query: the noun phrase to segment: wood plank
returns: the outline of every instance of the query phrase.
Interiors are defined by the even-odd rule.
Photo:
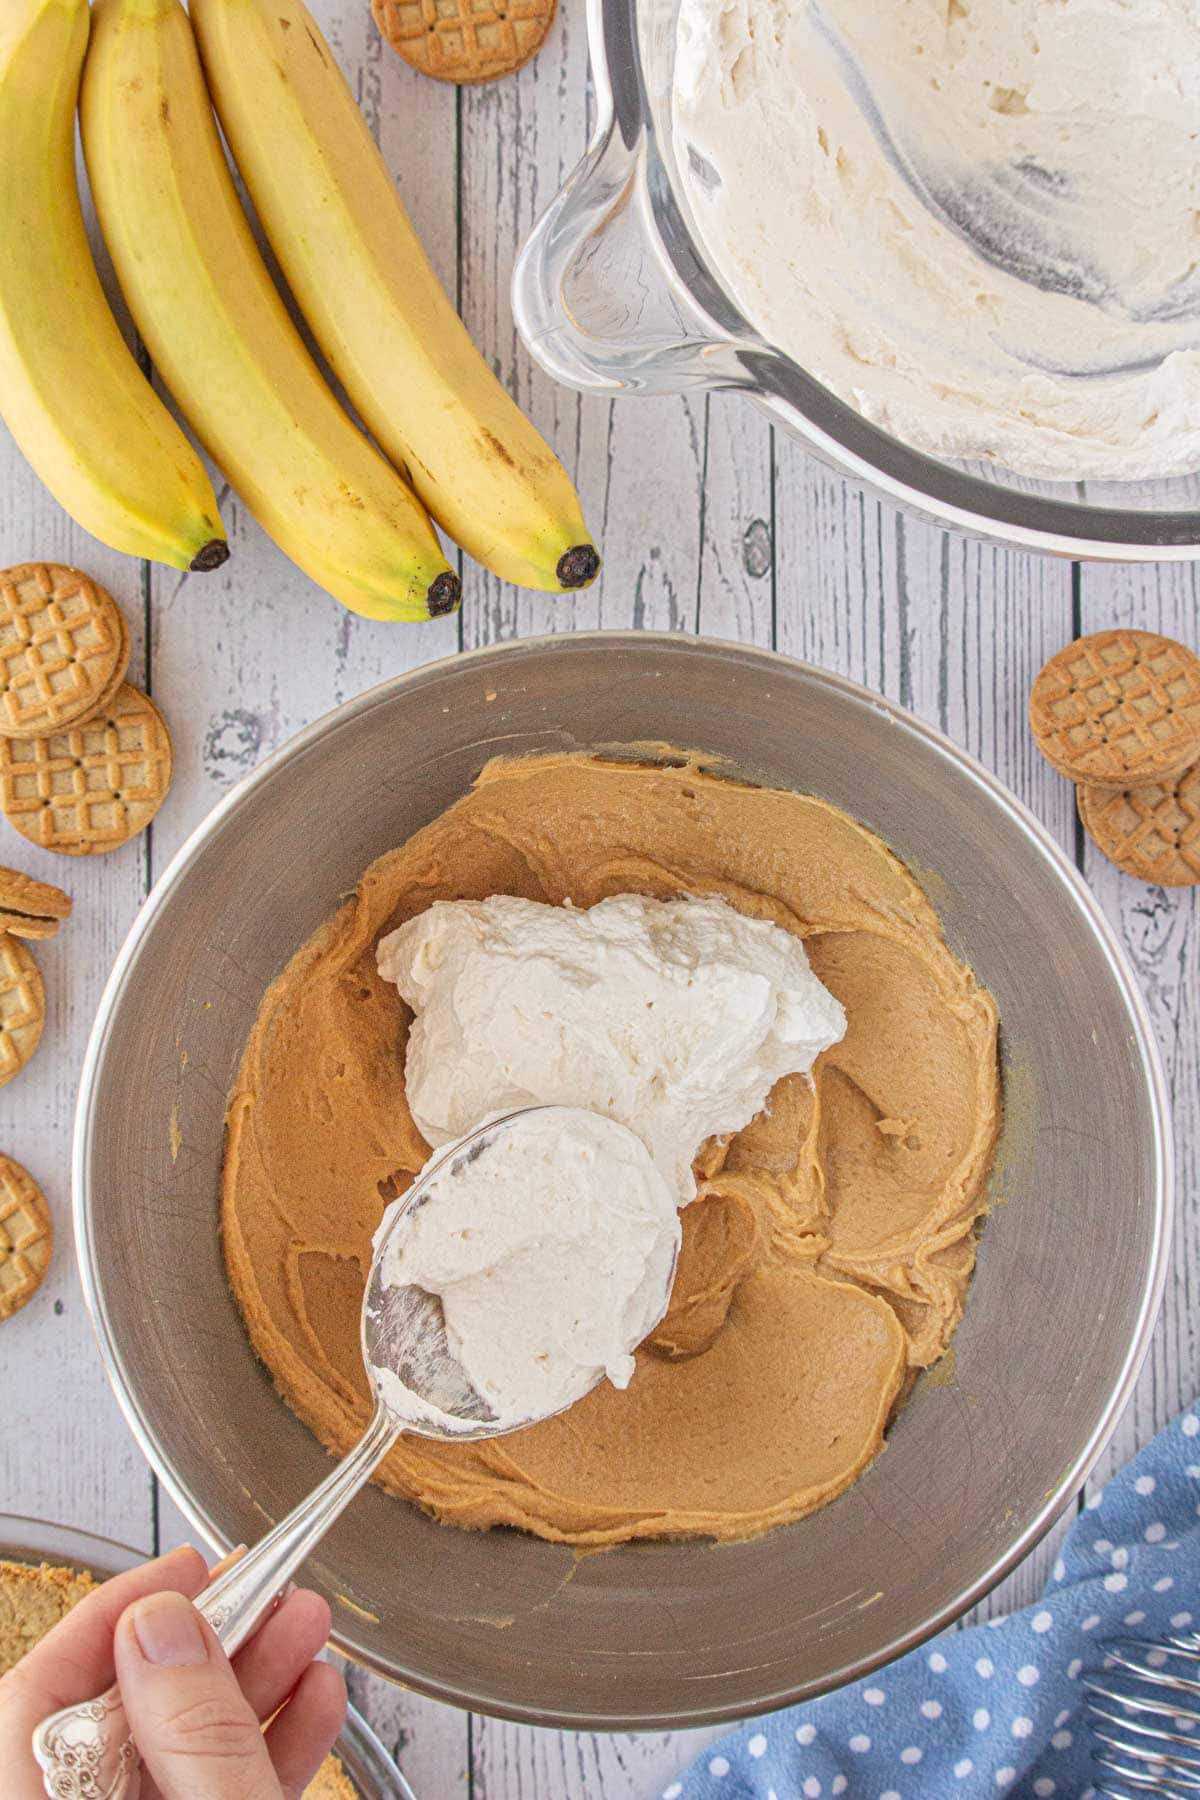
[[[702,490],[702,524],[695,628],[704,635],[770,647],[774,646],[776,576],[773,534],[774,434],[766,418],[743,395],[724,393],[706,397]]]
[[[606,1735],[557,1732],[476,1718],[473,1722],[472,1800],[600,1800],[645,1800],[659,1792],[719,1731]]]
[[[871,499],[777,439],[776,510],[777,648],[853,677],[915,712],[979,758],[1034,810],[1069,855],[1074,847],[1071,801],[1033,748],[1025,723],[1025,701],[1040,663],[1071,634],[1071,565],[998,549],[933,529]]]
[[[1195,973],[1200,956],[1200,889],[1149,887],[1121,873],[1085,838],[1085,869],[1088,880],[1129,955],[1145,997],[1164,1058],[1172,1100],[1177,1161],[1177,1208],[1166,1292],[1152,1347],[1132,1400],[1091,1485],[1093,1492],[1178,1411],[1194,1402],[1200,1389],[1200,1218],[1194,1200],[1200,1189],[1200,984]],[[1081,630],[1086,633],[1123,625],[1164,632],[1200,650],[1200,577],[1195,567],[1164,564],[1145,567],[1119,565],[1084,567],[1081,577]]]

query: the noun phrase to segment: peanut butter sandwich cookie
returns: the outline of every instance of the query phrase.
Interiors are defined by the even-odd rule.
[[[50,1261],[53,1235],[49,1210],[44,1194],[25,1169],[8,1156],[0,1154],[0,1321],[8,1319],[26,1304],[40,1285]]]
[[[70,917],[73,902],[66,893],[51,884],[41,882],[18,871],[0,866],[0,930],[26,939],[48,939],[56,933],[61,922]]]
[[[173,771],[173,750],[169,729],[154,703],[137,689],[125,683],[100,713],[83,723],[45,737],[0,739],[0,806],[11,824],[25,837],[45,849],[69,855],[87,855],[115,850],[142,831],[152,821],[168,791]]]
[[[45,995],[41,973],[33,956],[23,943],[7,933],[0,935],[0,1088],[12,1080],[26,1065],[36,1050],[42,1034],[45,1016]]]
[[[515,72],[541,49],[555,18],[558,0],[372,0],[373,17],[384,37],[404,60],[425,74],[439,80],[460,84],[486,83]]]
[[[1086,831],[1100,850],[1123,871],[1148,884],[1168,886],[1200,885],[1200,761],[1172,780],[1116,791],[1083,784],[1078,790],[1078,810]]]
[[[0,572],[0,736],[25,738],[49,734],[88,718],[111,700],[123,681],[130,657],[130,639],[126,618],[108,592],[80,570],[52,563],[27,563]]]
[[[1147,631],[1112,630],[1081,638],[1065,647],[1046,663],[1033,684],[1029,709],[1031,728],[1042,754],[1055,770],[1075,782],[1118,790],[1175,777],[1200,757],[1200,658],[1180,643]]]

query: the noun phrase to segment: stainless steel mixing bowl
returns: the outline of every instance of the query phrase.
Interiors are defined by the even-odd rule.
[[[428,666],[350,702],[294,739],[217,807],[158,883],[120,957],[100,1009],[83,1076],[76,1142],[76,1227],[83,1276],[110,1376],[140,1443],[186,1513],[216,1547],[255,1540],[325,1474],[328,1460],[256,1363],[225,1282],[216,1223],[225,1098],[265,987],[371,861],[452,803],[490,755],[656,740],[703,747],[755,778],[823,795],[876,828],[930,883],[953,944],[996,995],[1003,1021],[1009,1108],[989,1220],[950,1379],[923,1385],[895,1421],[886,1453],[848,1494],[810,1520],[737,1547],[654,1543],[585,1558],[511,1531],[466,1535],[372,1489],[357,1499],[305,1572],[333,1603],[337,1646],[381,1672],[449,1701],[534,1722],[634,1729],[729,1719],[818,1692],[872,1668],[952,1619],[1006,1573],[1068,1502],[1112,1429],[1145,1349],[1162,1283],[1169,1200],[1166,1099],[1149,1025],[1129,972],[1093,900],[1035,821],[972,761],[938,735],[856,685],[763,651],[673,636],[609,633],[536,640]]]
[[[705,251],[678,169],[689,149],[676,141],[671,109],[678,0],[587,0],[590,57],[595,96],[595,127],[587,154],[536,226],[514,270],[512,311],[533,357],[556,379],[590,393],[660,394],[725,388],[745,391],[814,455],[875,493],[933,522],[996,541],[1080,557],[1130,560],[1189,559],[1200,556],[1200,479],[1198,475],[1140,482],[1031,481],[990,465],[958,463],[918,452],[870,423],[756,331],[722,283]]]

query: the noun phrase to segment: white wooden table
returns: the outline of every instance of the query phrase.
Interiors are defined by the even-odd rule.
[[[1139,970],[1175,1092],[1182,1204],[1163,1315],[1135,1398],[1099,1474],[1122,1462],[1200,1388],[1200,1215],[1194,1207],[1200,1137],[1200,912],[1196,890],[1151,890],[1123,878],[1082,841],[1068,788],[1036,755],[1023,718],[1029,685],[1043,658],[1079,632],[1129,622],[1200,642],[1196,575],[1181,567],[1082,567],[976,546],[898,517],[813,465],[740,399],[586,402],[533,374],[512,326],[507,289],[515,249],[585,147],[589,113],[583,0],[566,0],[548,46],[516,79],[461,92],[412,75],[376,37],[366,0],[318,0],[318,10],[438,267],[479,344],[573,470],[606,562],[602,581],[575,601],[515,592],[468,565],[462,617],[421,626],[382,626],[349,616],[293,569],[227,493],[221,497],[235,555],[217,575],[189,577],[110,555],[74,528],[38,486],[0,427],[0,565],[35,557],[80,562],[111,587],[130,615],[135,641],[131,678],[149,687],[170,721],[177,747],[175,787],[150,833],[111,857],[72,861],[37,853],[0,823],[0,859],[67,886],[76,900],[73,920],[39,955],[50,997],[45,1040],[33,1064],[0,1095],[0,1147],[32,1169],[49,1196],[60,1236],[46,1289],[0,1335],[6,1413],[0,1441],[0,1508],[89,1527],[151,1552],[181,1540],[187,1529],[135,1449],[99,1365],[78,1285],[69,1230],[70,1125],[83,1049],[108,967],[157,873],[229,785],[307,722],[383,677],[466,647],[575,626],[695,631],[772,646],[863,680],[941,727],[1014,787],[1084,870]],[[546,1732],[464,1715],[355,1672],[353,1694],[402,1761],[422,1800],[651,1800],[705,1733],[605,1738]],[[990,1611],[1032,1598],[1054,1551],[1047,1543],[991,1597]]]

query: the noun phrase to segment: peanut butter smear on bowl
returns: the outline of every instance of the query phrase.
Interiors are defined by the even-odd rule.
[[[430,1155],[405,1103],[404,1058],[411,1013],[374,966],[378,938],[435,902],[507,894],[586,908],[613,894],[713,895],[802,937],[815,974],[846,1007],[847,1033],[804,1075],[779,1080],[765,1110],[729,1140],[708,1142],[696,1160],[697,1196],[681,1213],[683,1242],[670,1311],[641,1349],[628,1390],[603,1383],[563,1415],[490,1443],[451,1446],[404,1436],[378,1472],[384,1488],[463,1528],[513,1525],[553,1541],[593,1546],[653,1537],[743,1539],[814,1512],[849,1487],[881,1450],[888,1421],[918,1372],[942,1358],[963,1312],[1001,1113],[996,1004],[946,944],[937,915],[915,880],[881,840],[831,804],[796,793],[753,787],[701,772],[705,758],[674,752],[660,764],[566,754],[491,762],[467,796],[363,874],[355,893],[295,956],[264,998],[230,1102],[221,1212],[227,1272],[252,1341],[285,1400],[334,1454],[345,1454],[363,1430],[371,1407],[358,1344],[359,1311],[378,1220]]]

